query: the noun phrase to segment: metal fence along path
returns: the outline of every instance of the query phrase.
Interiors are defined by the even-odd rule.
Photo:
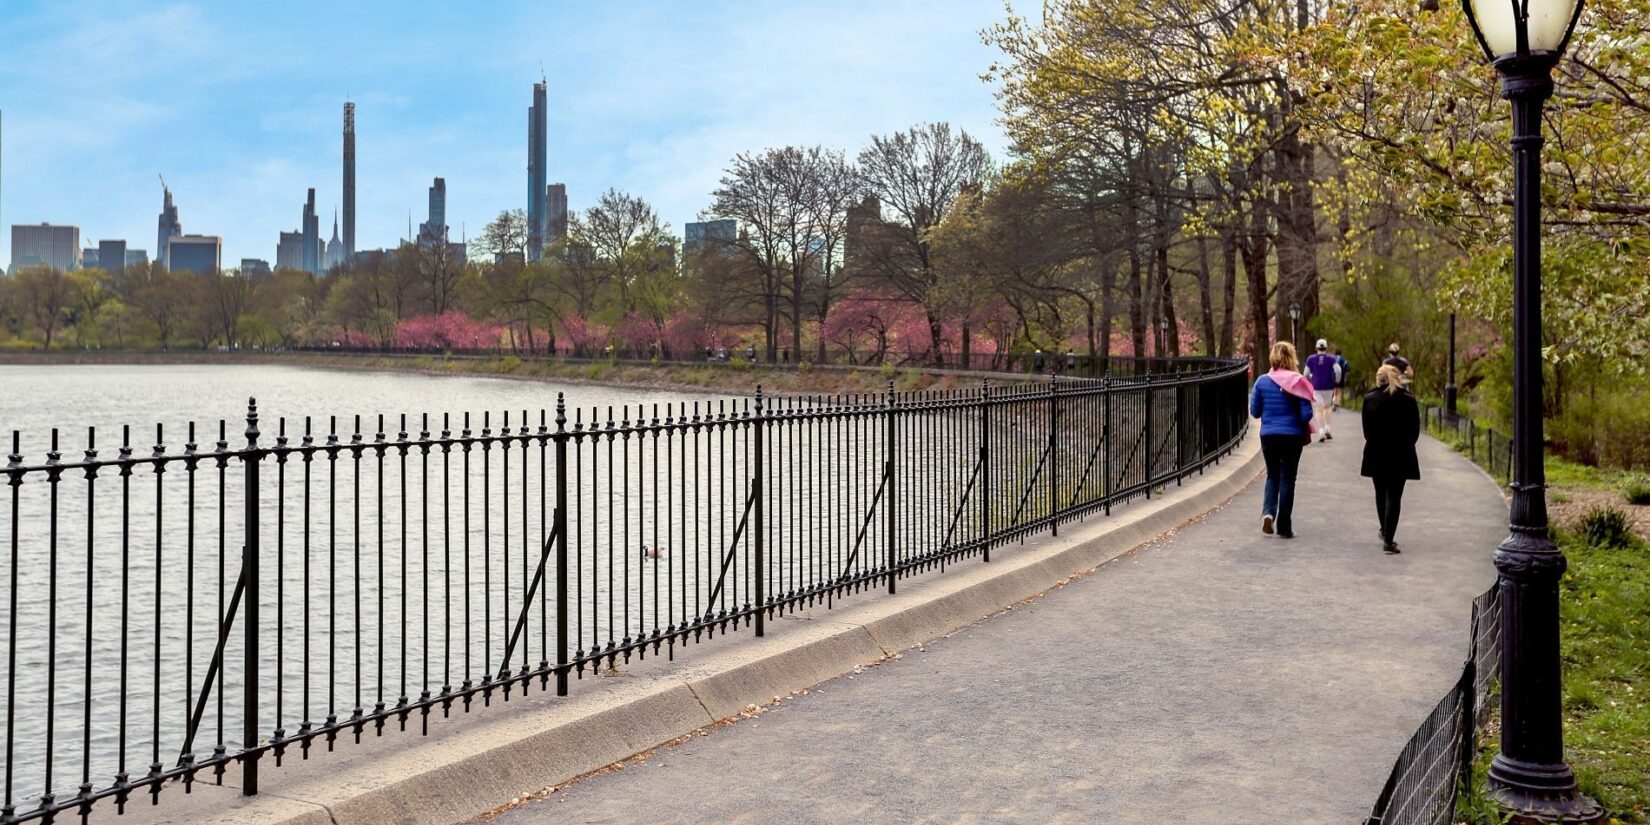
[[[760,635],[775,616],[870,591],[895,591],[904,578],[990,557],[1002,544],[1112,506],[1196,472],[1233,448],[1245,431],[1246,363],[1195,359],[1094,380],[1065,375],[958,390],[780,397],[590,409],[558,400],[551,410],[264,421],[252,401],[243,425],[76,433],[74,448],[54,429],[43,456],[24,455],[22,433],[12,433],[0,510],[7,553],[0,604],[6,615],[3,822],[46,821],[102,803],[120,807],[238,769],[244,793],[257,793],[261,768],[392,730],[427,730],[433,720],[539,690],[569,691],[569,682],[636,657],[665,656],[738,629]]]

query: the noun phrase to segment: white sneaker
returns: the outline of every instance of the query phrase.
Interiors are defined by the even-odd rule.
[[[1261,527],[1263,534],[1270,535],[1274,534],[1274,516],[1270,514],[1263,515]]]

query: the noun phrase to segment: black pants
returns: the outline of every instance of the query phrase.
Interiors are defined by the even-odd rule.
[[[1372,479],[1375,488],[1377,509],[1381,533],[1387,541],[1395,540],[1401,509],[1402,498],[1406,480],[1401,477],[1384,478],[1377,477]]]
[[[1262,514],[1275,516],[1277,533],[1287,535],[1293,534],[1291,519],[1296,480],[1303,447],[1303,437],[1295,435],[1261,436],[1261,445],[1267,472]]]

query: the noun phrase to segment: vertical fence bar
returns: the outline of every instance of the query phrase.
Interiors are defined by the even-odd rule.
[[[259,628],[259,500],[258,477],[261,454],[258,449],[258,416],[255,398],[249,398],[246,417],[247,452],[244,458],[245,477],[244,504],[244,542],[242,562],[245,585],[243,600],[244,650],[244,691],[243,746],[247,751],[242,757],[242,795],[250,796],[258,793],[258,752]]]
[[[1149,361],[1144,370],[1143,408],[1144,412],[1143,461],[1146,500],[1150,500],[1153,492],[1153,472],[1155,460],[1155,444],[1152,423],[1153,419],[1152,400],[1152,374]]]
[[[896,412],[897,404],[893,379],[888,381],[886,412],[886,443],[885,470],[886,498],[886,542],[887,592],[892,595],[896,593],[896,538],[897,534],[895,457],[896,445]]]
[[[1048,452],[1049,482],[1049,506],[1051,521],[1051,535],[1058,536],[1060,508],[1059,479],[1060,458],[1058,452],[1059,404],[1058,376],[1051,373],[1049,385],[1049,432],[1047,448]]]
[[[981,405],[981,445],[979,451],[981,491],[980,502],[981,525],[979,534],[982,545],[983,562],[990,563],[991,535],[991,465],[989,459],[991,442],[990,387],[989,382],[982,380],[980,393]]]
[[[754,578],[755,634],[760,637],[765,635],[766,591],[765,557],[764,496],[763,476],[764,470],[764,434],[765,424],[762,389],[759,383],[755,391],[755,413],[752,451],[751,456],[753,467],[749,494],[753,502],[752,524],[750,528],[754,546],[754,557],[752,565],[752,574]]]
[[[568,435],[566,429],[565,399],[563,393],[558,393],[556,408],[555,458],[556,462],[554,528],[556,540],[557,588],[556,604],[557,662],[557,696],[565,696],[568,692],[569,665],[568,622],[568,590],[567,477],[566,465]]]

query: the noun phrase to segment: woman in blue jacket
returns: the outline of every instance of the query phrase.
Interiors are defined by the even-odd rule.
[[[1261,419],[1260,438],[1267,474],[1262,510],[1262,532],[1268,534],[1276,533],[1280,538],[1294,538],[1291,519],[1296,479],[1302,450],[1311,437],[1312,395],[1310,381],[1299,373],[1297,355],[1291,343],[1279,341],[1271,346],[1270,354],[1271,372],[1256,379],[1251,396],[1250,415]]]

